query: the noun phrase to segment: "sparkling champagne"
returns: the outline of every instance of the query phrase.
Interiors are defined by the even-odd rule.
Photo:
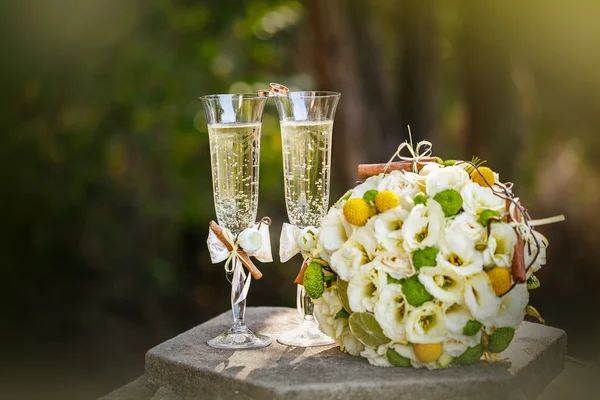
[[[229,229],[235,234],[255,223],[258,201],[259,157],[260,151],[260,137],[261,123],[254,124],[208,124],[212,167],[215,208],[218,221],[220,225]]]
[[[319,226],[328,209],[332,134],[333,120],[328,121],[306,122],[281,122],[282,142],[284,173],[285,197],[288,217],[291,224],[301,227],[310,226]]]

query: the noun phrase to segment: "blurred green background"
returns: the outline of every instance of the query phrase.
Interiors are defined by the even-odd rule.
[[[2,117],[0,123],[0,255],[1,259],[0,300],[2,344],[0,398],[32,398],[94,398],[143,373],[143,354],[148,348],[229,308],[229,288],[221,265],[210,264],[205,244],[208,223],[214,216],[206,123],[198,96],[211,93],[253,92],[277,81],[294,89],[333,90],[343,92],[335,123],[332,201],[356,181],[356,164],[363,162],[385,162],[406,135],[408,123],[416,139],[434,140],[434,153],[444,158],[480,156],[507,181],[516,182],[516,192],[535,218],[565,213],[567,222],[540,229],[550,240],[547,265],[539,275],[543,287],[532,294],[532,302],[550,324],[567,330],[571,355],[599,363],[600,188],[600,3],[595,1],[359,0],[213,0],[31,0],[3,3],[0,18]],[[273,218],[272,240],[275,254],[280,224],[285,221],[279,130],[275,107],[269,104],[263,119],[259,214]],[[294,305],[294,280],[299,260],[281,265],[277,262],[259,266],[266,276],[252,285],[249,305]]]

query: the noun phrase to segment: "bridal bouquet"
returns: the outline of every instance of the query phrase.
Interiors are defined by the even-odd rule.
[[[431,369],[476,363],[483,357],[492,361],[509,346],[516,328],[527,313],[541,319],[536,310],[529,305],[529,291],[540,286],[534,274],[545,262],[546,239],[532,228],[536,225],[559,221],[562,217],[533,221],[512,192],[512,185],[502,183],[498,175],[479,160],[458,161],[418,156],[420,142],[415,156],[405,161],[359,167],[359,175],[367,179],[344,195],[329,211],[319,230],[309,227],[299,238],[308,257],[300,277],[315,306],[315,315],[322,331],[334,339],[343,351],[364,357],[373,365],[425,367]]]

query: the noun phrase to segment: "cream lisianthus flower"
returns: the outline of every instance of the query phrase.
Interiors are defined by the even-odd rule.
[[[390,367],[394,366],[388,361],[385,351],[387,348],[386,344],[378,347],[378,349],[374,349],[367,347],[359,354],[368,360],[370,364],[374,366],[385,367]],[[379,350],[379,349],[383,349],[383,352]]]
[[[445,244],[438,253],[437,258],[438,265],[448,268],[454,271],[459,275],[464,276],[470,276],[483,270],[483,259],[480,252],[475,249],[475,243],[465,236],[456,234],[451,236],[447,235],[445,238]]]
[[[375,258],[377,250],[378,243],[374,232],[365,226],[360,226],[349,239],[356,242],[361,245],[369,259]]]
[[[467,307],[476,320],[481,321],[494,316],[499,310],[501,299],[497,297],[490,283],[487,273],[482,271],[468,278],[466,282],[464,300]]]
[[[512,264],[512,260],[515,246],[517,242],[517,235],[513,228],[509,224],[503,223],[494,223],[491,228],[490,235],[488,239],[488,247],[483,251],[484,261],[484,265],[493,265],[501,267],[510,267]]]
[[[336,251],[331,255],[329,263],[332,270],[338,274],[344,281],[349,281],[358,273],[361,266],[365,264],[368,260],[366,253],[361,245],[354,240],[349,240],[344,243],[340,249]]]
[[[389,190],[396,194],[400,200],[401,206],[406,209],[411,209],[414,203],[412,203],[412,198],[421,192],[421,188],[418,184],[424,180],[418,175],[413,173],[402,171],[392,171],[380,181],[378,188],[379,191]]]
[[[402,239],[401,229],[405,220],[409,213],[407,210],[397,207],[371,217],[365,226],[373,232],[377,241],[378,246],[384,248],[389,251],[397,251],[400,247],[401,249]]]
[[[487,209],[497,211],[501,213],[505,212],[506,210],[505,200],[494,195],[492,190],[488,187],[483,187],[476,183],[472,182],[465,185],[462,189],[460,193],[463,200],[463,208],[467,213],[478,216],[483,211]]]
[[[472,320],[477,320],[472,315],[467,307],[457,304],[447,309],[445,314],[446,320],[446,325],[448,332],[448,339],[444,346],[444,351],[455,357],[463,353],[466,348],[476,346],[481,341],[481,330],[474,335],[468,336],[463,333],[463,330],[468,322]],[[458,355],[454,353],[459,352]]]
[[[390,252],[380,252],[376,257],[369,265],[382,273],[385,273],[396,279],[403,279],[411,276],[416,272],[411,262],[410,255],[400,248],[399,251],[394,253]]]
[[[446,332],[445,317],[442,308],[433,302],[426,302],[421,306],[410,311],[406,318],[406,331],[408,340],[413,343],[438,343],[444,341]]]
[[[429,199],[425,205],[421,204],[414,207],[404,222],[402,229],[403,243],[405,250],[410,253],[423,248],[436,245],[442,236],[444,225],[444,214],[439,203],[433,199]]]
[[[439,169],[443,169],[444,167],[443,165],[436,163],[426,163],[423,167],[419,172],[419,176],[425,177],[429,176],[432,172],[436,171]]]
[[[483,320],[482,321],[486,327],[486,329],[493,330],[492,328],[508,327],[515,327],[522,321],[525,315],[525,309],[529,302],[529,293],[526,284],[517,284],[506,294],[502,297],[498,312],[491,317]]]
[[[445,303],[449,304],[462,302],[465,284],[465,278],[451,269],[443,266],[438,266],[436,267],[422,267],[419,272],[418,278],[428,292],[437,299]]]
[[[450,167],[440,168],[433,170],[427,175],[426,184],[426,193],[431,197],[442,191],[449,189],[452,189],[460,193],[464,186],[470,182],[469,176],[463,168],[451,166]]]
[[[471,214],[463,212],[453,218],[448,219],[444,233],[445,237],[453,237],[459,235],[464,236],[477,245],[478,244],[484,243],[487,235],[486,229],[479,221],[477,217]]]
[[[359,272],[349,281],[347,294],[350,308],[355,312],[364,312],[366,311],[373,312],[376,301],[380,291],[385,285],[384,280],[388,277],[383,277],[379,271],[369,267],[369,265],[365,265],[364,267],[360,268]]]
[[[384,334],[393,341],[398,342],[406,342],[406,329],[404,320],[407,310],[407,304],[402,293],[400,284],[388,284],[381,290],[377,301],[375,305],[374,312],[375,317],[382,329]]]
[[[348,234],[352,234],[346,228],[342,210],[340,209],[332,208],[323,220],[317,241],[317,250],[320,255],[325,261],[329,262],[332,254],[341,248],[348,238]]]

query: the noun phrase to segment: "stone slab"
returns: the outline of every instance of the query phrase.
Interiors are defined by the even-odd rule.
[[[334,346],[306,348],[284,346],[276,342],[267,348],[256,350],[220,350],[209,347],[205,342],[231,326],[231,312],[225,312],[217,317],[153,348],[146,355],[146,379],[157,387],[165,387],[184,399],[255,399],[291,400],[311,398],[344,399],[372,399],[380,396],[390,399],[468,399],[473,398],[506,399],[528,399],[537,397],[543,390],[564,368],[566,355],[566,335],[564,331],[542,325],[524,322],[517,331],[514,341],[502,356],[508,358],[511,363],[480,364],[463,367],[432,371],[422,369],[373,367],[364,359],[343,354]],[[300,319],[295,309],[275,307],[258,307],[247,309],[247,322],[252,329],[276,338],[282,332],[296,326]]]

